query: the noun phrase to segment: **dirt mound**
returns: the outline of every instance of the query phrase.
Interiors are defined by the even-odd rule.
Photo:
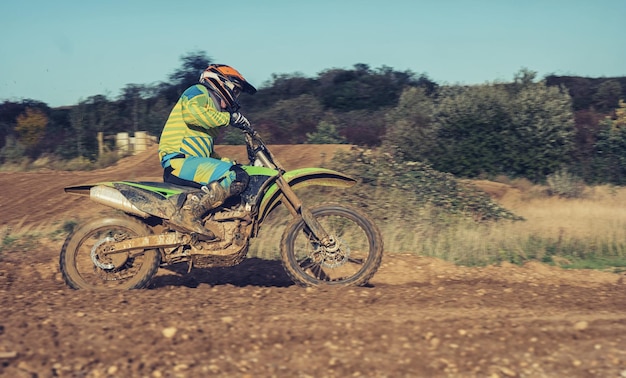
[[[30,245],[26,239],[19,250],[0,249],[0,376],[9,377],[369,377],[626,377],[626,299],[623,275],[584,271],[569,271],[536,263],[519,266],[508,264],[478,268],[463,267],[432,258],[387,251],[381,266],[368,287],[311,289],[294,286],[279,262],[251,258],[232,268],[186,270],[186,266],[160,270],[149,290],[99,293],[69,290],[62,281],[57,263],[62,240]],[[72,217],[92,216],[101,210],[85,199],[63,193],[64,186],[115,179],[159,179],[161,172],[154,151],[121,160],[116,166],[93,172],[63,172],[1,173],[3,225],[14,227],[40,227]],[[287,168],[323,165],[336,148],[329,146],[278,146],[273,150]],[[221,153],[245,161],[245,151],[226,146]]]
[[[0,226],[9,226],[17,229],[27,227],[47,227],[71,218],[82,218],[97,214],[107,208],[94,203],[90,203],[83,198],[66,194],[63,189],[67,186],[114,180],[136,180],[161,181],[162,170],[157,157],[157,146],[152,146],[147,152],[122,159],[112,166],[98,170],[86,172],[72,172],[45,170],[34,172],[0,172],[0,186],[3,191],[0,201],[0,206],[4,210]],[[324,166],[334,155],[336,151],[351,149],[349,145],[312,145],[308,146],[286,145],[271,146],[272,152],[276,155],[280,163],[288,170],[304,167]],[[222,156],[232,158],[240,162],[247,162],[246,146],[217,146],[216,151]]]

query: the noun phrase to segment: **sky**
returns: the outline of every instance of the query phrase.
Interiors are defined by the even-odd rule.
[[[332,68],[351,69],[356,64],[368,64],[372,70],[384,66],[425,76],[439,84],[479,84],[498,81],[511,81],[521,69],[535,70],[539,79],[551,74],[596,77],[626,76],[626,0],[278,0],[201,1],[197,0],[33,0],[0,2],[0,102],[30,99],[41,101],[52,107],[74,105],[96,94],[116,99],[127,84],[155,84],[168,81],[169,75],[181,66],[181,56],[203,50],[214,62],[232,65],[257,87],[267,84],[274,74],[299,74],[310,77]]]

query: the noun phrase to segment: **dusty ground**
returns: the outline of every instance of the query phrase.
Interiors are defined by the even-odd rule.
[[[457,267],[443,261],[388,251],[370,287],[335,289],[305,289],[292,285],[278,262],[250,259],[235,268],[193,271],[190,275],[162,269],[149,290],[109,293],[76,292],[65,287],[58,272],[57,261],[62,240],[54,240],[27,251],[4,251],[0,257],[0,377],[359,377],[626,377],[626,284],[624,275],[598,272],[567,271],[532,262],[522,267],[509,265],[480,268]],[[123,160],[118,166],[95,172],[79,173],[43,171],[34,173],[0,173],[2,217],[2,230],[47,227],[70,217],[78,218],[95,215],[102,209],[81,198],[62,194],[63,186],[101,180],[158,177],[160,170],[152,152]],[[295,151],[284,146],[275,151],[287,167],[320,164],[320,154],[298,147]]]

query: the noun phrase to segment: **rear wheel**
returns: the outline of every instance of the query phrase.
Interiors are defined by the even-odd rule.
[[[131,256],[128,251],[102,258],[96,254],[97,246],[108,241],[119,241],[140,236],[146,236],[152,234],[151,229],[137,219],[126,216],[108,216],[104,218],[95,219],[84,224],[67,237],[60,254],[60,270],[67,285],[75,289],[105,290],[112,289],[119,289],[124,290],[145,288],[158,270],[160,262],[160,252],[156,249],[150,249],[137,256]]]
[[[334,204],[325,204],[310,210],[312,214],[330,236],[331,244],[327,246],[323,246],[314,239],[302,219],[296,219],[287,226],[281,241],[281,255],[284,267],[290,277],[297,283],[304,286],[334,285],[341,286],[365,285],[375,273],[381,264],[383,252],[383,243],[381,234],[374,222],[356,209],[342,205]]]

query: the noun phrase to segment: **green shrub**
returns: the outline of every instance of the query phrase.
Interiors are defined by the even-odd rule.
[[[346,138],[340,135],[335,125],[324,121],[320,121],[316,128],[315,132],[311,133],[306,133],[307,140],[306,141],[307,144],[346,144]]]
[[[578,177],[570,173],[567,169],[563,168],[552,174],[547,177],[548,190],[551,195],[555,195],[567,198],[582,198],[584,191],[584,182]]]
[[[470,218],[476,221],[503,220],[524,220],[518,216],[494,202],[488,195],[470,184],[463,183],[452,175],[434,170],[430,165],[419,162],[404,162],[396,160],[391,154],[362,149],[354,149],[350,152],[336,155],[333,163],[336,169],[361,180],[362,184],[356,187],[358,191],[351,194],[351,202],[357,202],[361,205],[383,214],[388,211],[394,212],[392,216],[396,218],[415,219],[413,212],[418,211],[426,206],[431,206],[442,220],[451,215],[457,215]]]
[[[9,227],[7,227],[2,231],[0,245],[0,260],[2,260],[8,256],[8,252],[14,253],[19,252],[28,252],[28,251],[38,247],[41,235],[35,233],[29,234],[16,233]]]
[[[94,167],[94,163],[87,158],[80,156],[65,162],[63,165],[62,170],[73,171],[81,171],[92,170]],[[58,168],[61,169],[61,167]]]

